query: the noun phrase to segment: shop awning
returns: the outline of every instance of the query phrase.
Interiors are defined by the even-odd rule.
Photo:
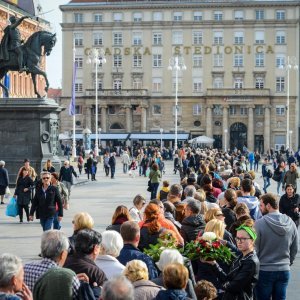
[[[127,140],[129,135],[128,133],[101,133],[98,135],[98,139],[103,140]],[[83,139],[83,134],[75,134],[75,138],[78,139]],[[95,134],[91,134],[90,137],[90,139],[95,139],[96,137],[96,135]]]
[[[132,140],[161,140],[159,139],[166,140],[175,140],[175,134],[173,133],[161,133],[163,134],[157,133],[131,133],[129,139]],[[178,133],[177,135],[177,139],[180,140],[188,140],[189,138],[189,133]]]

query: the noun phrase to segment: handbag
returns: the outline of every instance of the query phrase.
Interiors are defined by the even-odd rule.
[[[6,208],[5,214],[10,217],[14,217],[18,216],[19,212],[18,214],[18,209],[17,200],[13,197],[12,197],[9,202]]]
[[[147,191],[149,192],[153,191],[152,190],[151,180],[148,181],[148,186]]]
[[[10,197],[11,192],[8,186],[6,188],[4,197],[7,199]]]

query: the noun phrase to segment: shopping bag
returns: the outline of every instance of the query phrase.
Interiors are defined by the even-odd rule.
[[[12,217],[16,217],[18,214],[18,209],[17,200],[13,197],[12,197],[9,202],[6,208],[6,216]]]
[[[7,186],[6,188],[4,197],[7,199],[10,198],[11,193],[9,187]]]
[[[149,167],[146,171],[146,176],[148,177],[150,173],[150,169]]]

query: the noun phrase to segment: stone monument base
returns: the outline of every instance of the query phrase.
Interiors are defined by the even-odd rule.
[[[32,98],[28,99],[22,98],[4,98],[0,100],[0,160],[5,160],[5,166],[9,174],[10,184],[15,184],[18,171],[24,164],[24,159],[27,158],[30,160],[30,164],[36,171],[39,174],[43,168],[43,166],[49,158],[58,172],[61,164],[61,160],[57,157],[59,144],[58,137],[59,115],[62,109],[53,99],[40,99]]]

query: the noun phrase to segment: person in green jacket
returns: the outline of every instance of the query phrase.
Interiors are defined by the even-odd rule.
[[[151,199],[155,199],[157,194],[157,192],[161,178],[161,172],[159,171],[158,164],[154,163],[151,168],[151,170],[149,176],[150,181],[151,185]]]

